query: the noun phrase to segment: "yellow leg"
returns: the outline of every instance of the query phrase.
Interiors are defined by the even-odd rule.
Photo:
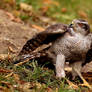
[[[91,89],[92,89],[92,86],[90,85],[89,84],[83,77],[81,73],[76,69],[74,69],[80,78],[81,78],[83,82],[84,83],[79,85],[84,86],[86,86]]]

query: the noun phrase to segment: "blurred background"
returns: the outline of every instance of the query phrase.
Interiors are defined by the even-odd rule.
[[[92,26],[92,0],[84,0],[86,1],[82,0],[0,0],[0,8],[12,13],[15,17],[19,18],[25,22],[27,24],[36,24],[41,26],[42,27],[48,24],[49,23],[55,23],[60,22],[67,23],[67,24],[71,22],[73,19],[80,18],[88,20],[89,24],[90,23],[92,29]]]

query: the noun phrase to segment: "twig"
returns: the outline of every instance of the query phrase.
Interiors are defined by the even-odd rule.
[[[13,75],[13,72],[12,72],[6,76],[5,77],[7,78]]]

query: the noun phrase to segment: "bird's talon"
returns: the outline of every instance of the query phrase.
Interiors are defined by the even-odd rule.
[[[89,83],[84,83],[86,84],[79,84],[79,86],[85,86],[89,88],[90,89],[92,89],[92,88],[91,84],[90,86]]]

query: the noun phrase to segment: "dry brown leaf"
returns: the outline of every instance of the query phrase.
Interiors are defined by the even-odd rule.
[[[69,85],[69,88],[78,89],[79,87],[67,79],[66,80]]]
[[[43,6],[41,9],[42,13],[46,13],[48,11],[49,7],[47,6]]]
[[[40,19],[41,20],[45,23],[47,23],[47,25],[50,24],[54,23],[53,24],[57,23],[51,20],[51,19],[47,17],[41,16]]]
[[[2,61],[7,59],[10,60],[16,55],[4,54],[0,54],[0,60]]]
[[[36,85],[39,90],[41,88],[41,84],[37,82],[36,81]]]
[[[40,31],[44,31],[45,29],[44,28],[37,25],[32,25],[32,27]]]
[[[20,79],[18,74],[13,74],[13,76],[17,83],[18,82],[19,82]]]
[[[6,76],[5,77],[7,78],[13,75],[13,72],[12,72]]]
[[[5,2],[6,3],[7,3],[13,6],[16,5],[16,0],[4,0]]]
[[[11,70],[7,70],[7,69],[0,68],[0,73],[8,73],[13,72]]]
[[[55,92],[58,92],[58,88],[57,87]]]
[[[8,77],[9,77],[12,75],[13,75],[14,78],[18,85],[17,88],[19,90],[22,92],[30,92],[30,88],[29,90],[30,86],[30,82],[21,81],[18,74],[10,73],[10,75],[10,76],[8,74],[7,78]],[[16,87],[16,85],[12,86],[15,87]]]
[[[12,13],[7,12],[6,13],[12,22],[13,21],[19,23],[23,23],[20,18],[14,18],[16,17],[11,14]]]
[[[0,92],[14,92],[12,91],[8,88],[0,86]]]
[[[18,23],[23,23],[23,21],[19,18],[15,18],[11,20]]]
[[[20,7],[22,11],[23,10],[27,12],[32,12],[32,6],[24,3],[20,3]]]
[[[85,18],[87,18],[87,14],[83,11],[78,11],[79,16]]]
[[[6,11],[6,15],[11,19],[9,20],[13,20],[15,18],[11,13],[7,12]]]
[[[0,54],[0,60],[4,60],[9,56],[7,54]]]
[[[21,91],[26,92],[32,92],[30,90],[31,84],[30,86],[30,82],[26,82],[25,84],[21,85],[20,86]]]
[[[11,88],[12,87],[10,83],[9,82],[1,81],[1,83],[7,85],[8,88]]]
[[[10,52],[15,53],[17,51],[13,50],[13,49],[10,45],[8,48]]]
[[[58,6],[59,6],[59,2],[51,0],[43,0],[43,4],[49,4],[47,5],[52,4]]]
[[[67,11],[67,9],[66,8],[62,8],[61,11],[62,13],[66,13]]]
[[[48,87],[46,90],[48,91],[46,92],[53,92],[53,90],[52,89]]]

